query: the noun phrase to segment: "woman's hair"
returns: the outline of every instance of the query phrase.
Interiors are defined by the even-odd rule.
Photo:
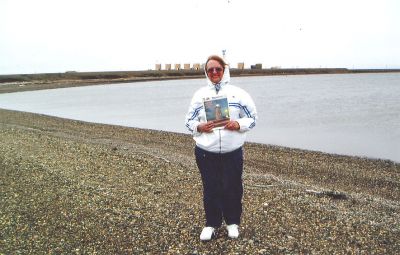
[[[222,67],[224,70],[226,65],[225,61],[219,56],[217,55],[212,55],[210,56],[209,56],[205,64],[204,68],[206,69],[207,67],[207,65],[210,60],[214,60],[218,62],[219,62],[219,63]]]

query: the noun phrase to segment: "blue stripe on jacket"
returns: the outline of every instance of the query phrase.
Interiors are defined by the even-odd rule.
[[[247,107],[242,105],[238,103],[229,103],[229,106],[236,107],[240,109],[244,109],[243,110],[247,116],[247,117],[251,118],[253,117]]]
[[[203,109],[203,106],[201,106],[195,109],[193,114],[191,118],[188,119],[191,120],[195,119],[198,115],[200,110]]]

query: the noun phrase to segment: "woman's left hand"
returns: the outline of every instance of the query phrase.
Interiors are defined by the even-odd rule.
[[[229,121],[224,127],[225,129],[232,130],[239,130],[240,128],[240,126],[238,122],[236,121]]]

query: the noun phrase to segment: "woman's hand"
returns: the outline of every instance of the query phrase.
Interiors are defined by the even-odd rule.
[[[226,129],[234,131],[235,130],[239,130],[240,128],[240,126],[238,122],[236,121],[230,121],[223,127]]]
[[[215,127],[213,122],[209,122],[205,123],[200,123],[197,127],[198,132],[211,133],[214,127]]]

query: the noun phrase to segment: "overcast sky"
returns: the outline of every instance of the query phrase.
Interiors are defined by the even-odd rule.
[[[51,0],[0,0],[0,74],[82,71],[144,70],[153,69],[156,63],[165,64],[204,62],[208,55],[216,53],[220,55],[224,48],[231,66],[236,67],[238,62],[244,62],[246,67],[256,63],[262,63],[264,68],[279,66],[283,68],[306,67],[385,68],[400,68],[400,0],[214,0]]]

